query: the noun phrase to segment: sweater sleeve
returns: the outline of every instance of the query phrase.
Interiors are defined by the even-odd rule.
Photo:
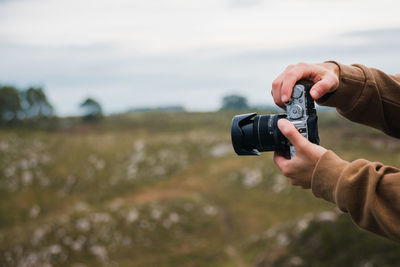
[[[339,85],[336,91],[318,100],[317,103],[321,105],[336,107],[338,113],[352,121],[367,125],[381,130],[387,134],[400,139],[400,124],[398,121],[400,114],[400,75],[389,75],[379,70],[372,68],[368,68],[362,65],[356,64],[350,66],[331,61],[339,66]]]
[[[327,151],[319,160],[313,172],[311,187],[314,195],[337,204],[342,211],[348,212],[356,224],[365,229],[400,242],[400,170],[396,168],[387,166],[377,162],[371,162],[361,159],[351,162],[344,161],[331,151]]]

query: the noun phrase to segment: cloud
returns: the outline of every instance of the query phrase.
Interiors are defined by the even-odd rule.
[[[247,8],[257,6],[266,1],[264,0],[231,0],[229,1],[229,5],[230,7],[239,8]]]
[[[373,27],[398,27],[397,8],[375,8],[396,6],[396,0],[384,0],[380,2],[369,0],[363,1],[363,8],[358,10],[361,0],[346,1],[288,0],[279,1],[261,0],[202,0],[165,0],[153,1],[131,0],[98,0],[94,6],[92,1],[80,0],[64,0],[8,1],[0,9],[0,82],[25,86],[38,84],[45,86],[52,100],[62,115],[74,113],[77,104],[89,94],[104,103],[106,111],[122,110],[134,106],[174,104],[182,103],[190,109],[217,109],[221,97],[226,93],[235,92],[247,95],[252,102],[272,102],[267,93],[271,82],[286,65],[300,61],[317,62],[329,59],[335,59],[348,63],[358,62],[379,67],[386,71],[395,71],[397,66],[393,59],[397,57],[399,44],[390,33],[361,33],[353,31]],[[344,29],[354,33],[341,35]],[[378,38],[371,35],[381,34]],[[338,21],[337,13],[342,17]],[[369,15],[374,9],[374,16]],[[392,34],[398,36],[398,31]]]
[[[44,45],[85,45],[108,42],[112,42],[143,53],[155,53],[188,50],[205,47],[231,47],[235,48],[258,47],[278,48],[285,47],[301,42],[317,43],[328,36],[347,30],[391,25],[398,22],[396,8],[387,8],[396,6],[394,0],[383,0],[379,2],[366,0],[362,4],[363,8],[359,10],[360,0],[349,1],[344,4],[342,1],[320,1],[316,4],[309,0],[298,1],[292,0],[275,1],[265,0],[225,0],[221,1],[205,0],[165,0],[153,1],[131,0],[98,0],[94,6],[93,1],[83,0],[40,0],[28,1],[11,1],[0,9],[0,35],[21,44]],[[367,11],[374,10],[374,17]],[[234,6],[244,8],[228,8]],[[336,14],[340,14],[340,21]]]
[[[398,45],[400,42],[400,28],[387,28],[383,29],[376,29],[370,30],[356,31],[348,32],[344,34],[341,35],[345,37],[356,38],[364,38],[364,40],[366,40],[379,44],[391,42]]]
[[[219,47],[193,50],[177,53],[144,54],[140,52],[127,52],[122,48],[114,44],[97,44],[77,46],[48,46],[16,45],[12,43],[0,43],[0,70],[2,83],[12,83],[22,86],[33,84],[45,85],[52,101],[57,106],[60,114],[72,114],[77,110],[77,106],[86,96],[92,96],[100,100],[108,112],[122,111],[131,107],[152,106],[172,104],[183,104],[188,108],[194,110],[207,110],[217,108],[223,95],[234,92],[246,95],[252,103],[265,104],[273,104],[268,94],[271,82],[287,65],[302,61],[309,62],[319,62],[332,59],[348,64],[359,63],[379,68],[390,73],[400,72],[398,62],[392,59],[400,58],[400,40],[387,33],[400,31],[396,29],[383,29],[365,33],[348,33],[337,36],[335,43],[329,42],[322,45],[303,45],[282,49],[272,49],[224,50]],[[368,36],[365,42],[353,41],[361,36]]]

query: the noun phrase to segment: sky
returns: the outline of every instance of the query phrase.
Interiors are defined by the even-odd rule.
[[[393,0],[340,0],[336,1],[320,0],[197,0],[95,0],[0,0],[0,85],[8,84],[20,87],[43,86],[58,115],[74,115],[79,113],[79,104],[87,97],[93,97],[100,102],[107,113],[122,112],[132,108],[183,105],[187,110],[200,111],[217,110],[224,95],[235,93],[246,96],[251,104],[273,104],[269,91],[272,81],[287,65],[302,62],[314,63],[329,60],[336,60],[346,64],[359,63],[378,68],[389,73],[400,73],[400,15],[400,2]]]

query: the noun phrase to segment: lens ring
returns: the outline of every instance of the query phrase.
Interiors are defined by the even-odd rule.
[[[260,146],[261,150],[264,150],[263,145],[262,147],[260,132],[261,132],[260,129],[260,121],[262,120],[258,119],[257,124],[257,130],[258,138],[259,148]]]

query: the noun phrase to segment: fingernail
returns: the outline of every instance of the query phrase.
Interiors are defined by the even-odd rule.
[[[278,127],[282,130],[280,131],[284,131],[285,127],[286,128],[284,124],[284,120],[280,119],[279,121],[278,119]]]
[[[281,101],[284,102],[288,101],[287,100],[287,96],[286,95],[282,95],[281,97]]]

